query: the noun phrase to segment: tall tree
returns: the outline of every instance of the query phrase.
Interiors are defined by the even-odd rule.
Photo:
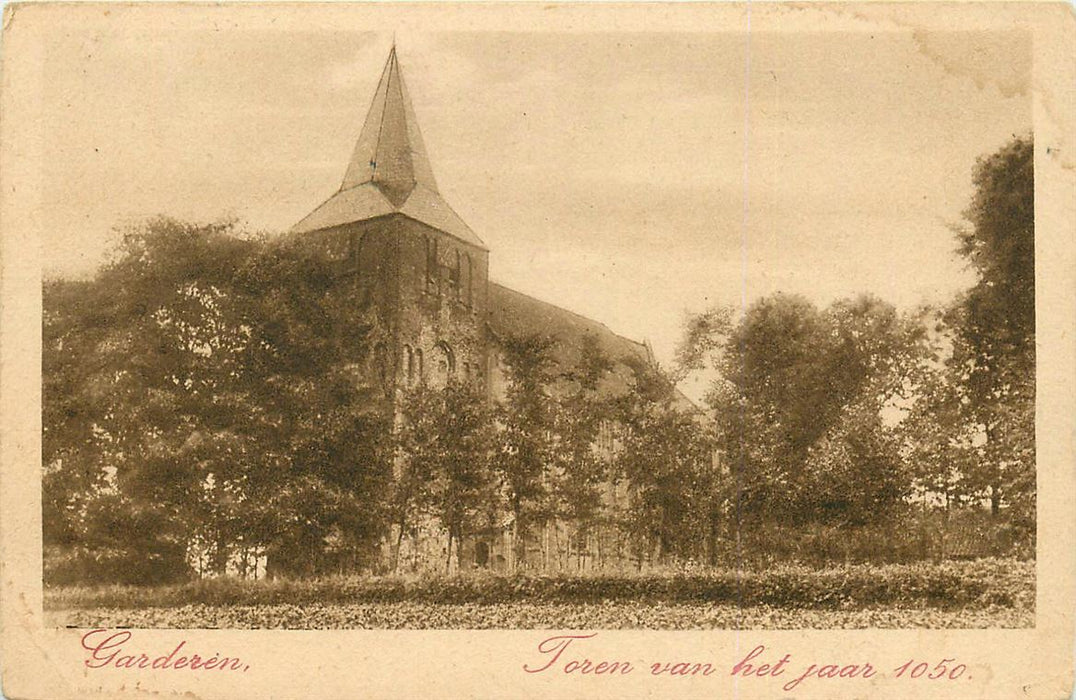
[[[585,542],[601,520],[603,506],[601,487],[609,478],[608,456],[600,453],[595,447],[603,420],[611,419],[612,403],[601,387],[613,366],[613,361],[603,353],[594,335],[585,335],[582,342],[579,362],[560,376],[560,390],[554,406],[553,427],[555,438],[553,474],[553,494],[557,518],[572,524],[576,540]]]
[[[970,225],[959,232],[960,250],[979,278],[954,309],[954,324],[960,329],[952,362],[964,368],[971,412],[985,434],[978,466],[973,476],[985,490],[996,515],[1004,503],[1021,505],[1018,516],[1027,526],[1034,523],[1035,286],[1034,207],[1034,146],[1031,136],[1017,138],[992,155],[979,160],[974,171],[975,194],[965,215]]]
[[[761,517],[770,512],[781,512],[790,519],[803,517],[801,500],[803,472],[801,466],[810,447],[826,431],[839,404],[828,375],[833,365],[826,350],[833,344],[825,316],[803,297],[779,294],[760,300],[750,307],[725,339],[718,363],[720,378],[710,396],[726,456],[735,471],[737,490],[734,501],[738,521]]]
[[[255,407],[240,424],[256,441],[260,449],[243,476],[251,494],[247,528],[270,553],[279,572],[305,574],[370,564],[388,521],[387,497],[392,477],[391,416],[380,389],[372,384],[363,368],[368,363],[375,320],[361,305],[355,278],[338,275],[333,265],[297,240],[267,246],[237,273],[252,335],[239,377],[238,396]]]
[[[829,387],[832,412],[826,422],[826,432],[812,444],[805,461],[804,483],[807,503],[813,520],[843,525],[879,524],[896,513],[911,489],[911,477],[903,462],[895,418],[887,424],[886,413],[894,413],[898,405],[908,398],[911,383],[922,360],[924,330],[916,318],[902,318],[891,305],[867,294],[848,300],[837,300],[825,310],[830,339],[826,354],[825,380]]]
[[[326,265],[294,248],[241,235],[229,225],[194,226],[164,219],[128,231],[114,261],[89,282],[54,281],[46,285],[43,320],[45,527],[47,542],[82,548],[87,562],[111,558],[117,565],[97,575],[143,582],[186,575],[188,553],[202,550],[209,568],[221,570],[234,553],[252,548],[275,549],[277,560],[306,568],[298,552],[323,552],[332,533],[368,544],[379,524],[379,496],[387,462],[376,455],[381,419],[370,407],[353,367],[362,361],[369,326],[341,294],[330,292],[335,282]],[[307,524],[317,536],[314,548],[291,541]]]
[[[868,295],[837,301],[821,311],[804,298],[779,293],[755,302],[734,324],[732,313],[715,310],[689,320],[686,338],[678,356],[690,368],[710,363],[721,373],[709,396],[724,461],[732,470],[725,487],[736,537],[749,523],[774,520],[801,525],[809,523],[857,524],[895,509],[909,489],[910,477],[903,471],[898,442],[883,416],[907,390],[919,349],[921,332],[917,323],[900,317],[892,306]]]
[[[184,576],[186,545],[198,533],[197,517],[205,473],[197,451],[189,449],[191,438],[201,430],[220,437],[219,425],[202,424],[198,416],[212,415],[213,396],[230,380],[226,366],[246,342],[228,297],[231,272],[251,254],[252,243],[234,236],[228,224],[195,227],[163,219],[127,231],[115,259],[94,280],[78,283],[57,281],[46,285],[43,335],[45,503],[67,502],[63,511],[76,529],[78,546],[111,554],[87,559],[123,561],[109,575],[145,580]],[[107,519],[96,517],[105,501],[117,507]]]
[[[451,381],[438,390],[421,386],[411,392],[403,401],[397,439],[400,466],[398,508],[409,507],[420,512],[427,512],[436,518],[447,536],[446,571],[450,569],[451,558],[455,555],[458,567],[462,567],[462,543],[465,536],[489,523],[487,518],[494,495],[490,469],[490,462],[494,436],[491,413],[483,394],[474,386]],[[399,523],[406,523],[403,510],[398,512]]]
[[[711,520],[717,517],[713,473],[713,449],[699,411],[680,403],[671,380],[652,367],[636,361],[629,361],[634,377],[634,388],[618,400],[617,418],[620,424],[622,445],[614,464],[615,476],[628,482],[630,501],[622,518],[622,525],[636,544],[640,566],[644,558],[664,563],[669,555],[685,558],[700,555],[699,544],[708,541]]]
[[[501,342],[507,384],[505,397],[496,410],[500,446],[494,461],[494,469],[502,483],[512,521],[514,564],[518,567],[526,564],[526,542],[536,526],[544,525],[553,516],[548,469],[553,462],[554,401],[549,390],[555,378],[555,363],[552,355],[553,339],[540,335],[505,337]]]

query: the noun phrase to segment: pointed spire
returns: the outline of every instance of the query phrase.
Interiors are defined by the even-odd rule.
[[[405,84],[402,77],[394,44],[391,50],[341,187],[341,191],[372,182],[394,206],[402,206],[418,183],[436,192],[436,184]]]
[[[485,251],[485,244],[452,209],[439,193],[397,59],[394,42],[342,183],[338,191],[290,229],[296,233],[311,232],[394,214],[399,214],[422,223]]]

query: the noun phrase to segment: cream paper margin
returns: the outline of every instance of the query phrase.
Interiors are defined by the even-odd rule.
[[[968,665],[969,680],[945,683],[888,679],[803,683],[795,697],[1063,698],[1072,692],[1076,561],[1074,423],[1076,412],[1076,296],[1074,92],[1074,21],[1072,8],[1062,3],[870,4],[608,4],[554,5],[520,4],[292,5],[255,3],[238,5],[8,5],[4,14],[0,171],[2,290],[0,324],[0,451],[0,524],[3,691],[13,698],[127,697],[152,695],[206,698],[500,697],[653,697],[760,698],[788,696],[774,680],[732,679],[727,670],[752,647],[763,643],[776,655],[790,653],[797,667],[810,663],[870,663],[887,671],[907,660],[953,658]],[[245,674],[85,669],[78,630],[43,629],[41,605],[40,448],[40,299],[42,251],[37,234],[43,133],[35,117],[41,108],[42,66],[48,39],[66,27],[91,24],[109,13],[134,15],[149,29],[164,25],[210,30],[219,24],[278,32],[282,42],[297,27],[357,26],[387,32],[397,29],[555,31],[790,32],[883,31],[896,28],[961,31],[1023,28],[1034,37],[1033,101],[1036,154],[1038,373],[1038,543],[1036,627],[1024,630],[607,631],[577,649],[591,659],[628,659],[639,667],[633,675],[615,677],[523,673],[521,665],[537,661],[536,645],[552,633],[537,631],[288,631],[136,630],[128,648],[164,655],[185,639],[189,651],[241,656],[251,667]],[[707,678],[651,678],[645,664],[667,661],[711,662],[720,670]]]

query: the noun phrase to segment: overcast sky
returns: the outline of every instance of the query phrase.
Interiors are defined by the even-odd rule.
[[[893,27],[881,33],[697,33],[401,32],[397,37],[399,58],[441,192],[490,248],[492,279],[599,320],[622,334],[651,341],[660,360],[670,359],[684,313],[719,303],[739,305],[778,290],[803,293],[820,304],[867,290],[902,306],[947,299],[970,282],[949,229],[969,202],[973,161],[1031,128],[1029,44],[1018,34],[925,33]],[[162,26],[136,31],[118,21],[57,32],[43,58],[41,227],[48,274],[87,275],[100,263],[118,225],[161,214],[202,221],[233,215],[259,229],[285,230],[336,191],[393,39],[391,31],[317,30],[286,33],[219,27],[215,32]]]

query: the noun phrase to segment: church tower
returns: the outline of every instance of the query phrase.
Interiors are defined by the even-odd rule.
[[[293,234],[308,240],[337,266],[356,298],[357,309],[371,309],[376,322],[371,374],[391,398],[397,390],[423,382],[437,387],[450,379],[486,384],[488,360],[486,325],[488,298],[488,249],[440,195],[393,46],[385,66],[339,190],[291,229]]]

